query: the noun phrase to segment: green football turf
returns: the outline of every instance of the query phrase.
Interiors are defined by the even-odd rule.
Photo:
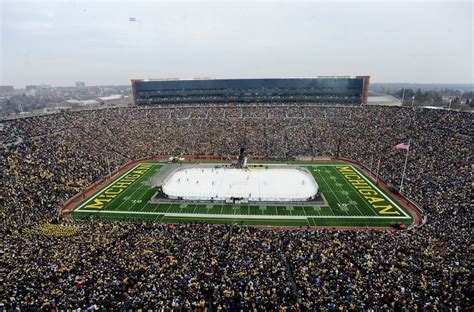
[[[271,204],[258,205],[253,203],[244,205],[237,205],[218,203],[211,204],[205,203],[198,204],[185,202],[169,204],[149,203],[157,188],[147,185],[147,181],[157,173],[165,164],[154,162],[146,162],[138,165],[116,178],[112,183],[99,190],[76,207],[72,214],[74,219],[89,218],[96,218],[116,220],[141,220],[165,222],[169,223],[192,222],[220,223],[254,225],[285,226],[369,226],[373,227],[388,226],[395,223],[402,223],[408,226],[412,224],[412,218],[405,208],[376,185],[374,181],[367,177],[360,171],[350,165],[338,163],[304,164],[297,165],[307,168],[314,177],[329,205],[316,206],[318,205],[305,206],[294,204],[279,205]]]

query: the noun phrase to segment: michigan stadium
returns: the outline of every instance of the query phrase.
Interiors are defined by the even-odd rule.
[[[360,288],[382,284],[412,309],[434,295],[441,300],[456,300],[460,306],[467,305],[468,264],[462,256],[468,236],[470,173],[470,113],[400,107],[367,106],[368,76],[273,79],[132,80],[133,107],[75,111],[3,121],[2,137],[6,148],[2,154],[4,194],[2,227],[9,244],[4,256],[17,259],[4,267],[3,307],[17,306],[50,309],[57,307],[75,307],[87,302],[106,309],[118,307],[118,302],[129,308],[176,307],[195,310],[243,309],[252,299],[254,307],[266,306],[269,311],[279,306],[308,311],[336,301],[347,307],[384,306],[363,300]],[[330,281],[334,278],[344,279],[353,286],[343,291]],[[392,276],[408,272],[398,284],[390,284]],[[423,267],[428,261],[439,274],[428,273]],[[377,300],[402,303],[381,293]],[[96,266],[105,268],[96,280],[94,276]],[[31,261],[40,261],[41,270],[30,266]],[[29,240],[35,238],[38,248],[29,248]],[[46,265],[52,255],[60,261]],[[440,270],[449,263],[452,271]],[[342,296],[331,300],[333,291]],[[442,293],[434,283],[443,283]],[[48,293],[41,291],[45,286],[53,290]],[[366,278],[374,274],[378,276],[374,281]],[[409,288],[417,297],[407,294]]]
[[[122,220],[146,220],[170,223],[195,222],[277,226],[305,226],[388,227],[403,228],[420,225],[423,221],[422,209],[380,180],[375,169],[363,166],[354,161],[337,159],[337,155],[321,155],[315,160],[298,154],[285,161],[278,161],[278,157],[254,155],[261,162],[249,162],[252,158],[245,147],[241,147],[239,155],[235,150],[235,163],[210,155],[190,155],[158,160],[134,160],[120,168],[116,168],[106,179],[77,195],[62,210],[74,219],[99,218]],[[366,102],[369,80],[368,76],[354,77],[328,77],[312,79],[245,79],[223,80],[132,80],[132,88],[137,109],[142,110],[142,106],[157,105],[166,107],[180,101],[185,105],[199,105],[216,102],[240,102],[243,106],[237,110],[258,110],[261,104],[246,105],[247,102],[263,103],[277,97],[282,101],[287,97],[307,103],[313,101],[328,105],[335,101],[341,105],[348,106]],[[238,136],[245,136],[245,124],[236,119],[235,124],[243,130]],[[243,141],[244,146],[259,149],[254,143]],[[145,110],[146,114],[154,111]]]
[[[391,311],[398,312],[473,311],[472,241],[474,104],[472,55],[473,1],[156,1],[29,1],[0,0],[0,229],[0,312],[7,311],[308,312]]]

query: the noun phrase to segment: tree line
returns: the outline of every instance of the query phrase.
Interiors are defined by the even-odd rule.
[[[474,92],[463,92],[456,90],[445,89],[441,91],[437,91],[431,90],[423,91],[420,89],[416,90],[410,89],[402,89],[404,88],[391,92],[391,95],[402,100],[402,105],[406,105],[408,106],[412,105],[413,98],[414,96],[414,105],[419,106],[423,105],[440,106],[449,106],[449,99],[451,99],[451,108],[460,108],[465,107],[474,108],[474,104],[473,100],[474,96]]]

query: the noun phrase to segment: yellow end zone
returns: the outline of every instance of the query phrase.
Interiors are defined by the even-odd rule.
[[[402,210],[403,214],[405,212],[398,207],[399,206],[395,207],[395,203],[391,200],[383,193],[378,190],[373,184],[366,179],[358,172],[351,166],[347,165],[342,165],[340,166],[336,166],[336,168],[346,179],[349,183],[367,202],[380,216],[400,216]]]
[[[142,163],[133,168],[122,177],[100,192],[94,197],[87,201],[85,205],[82,205],[77,209],[84,208],[101,210],[105,204],[111,201],[115,198],[131,184],[139,178],[153,166],[151,165],[144,163]]]

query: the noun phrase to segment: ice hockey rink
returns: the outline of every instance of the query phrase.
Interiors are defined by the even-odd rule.
[[[236,198],[242,199],[254,202],[257,201],[274,202],[279,201],[287,202],[296,201],[304,201],[316,195],[318,191],[318,185],[310,173],[303,169],[299,168],[284,168],[272,167],[254,167],[241,169],[228,167],[193,167],[181,168],[171,173],[169,177],[164,181],[163,187],[163,191],[170,199],[204,200],[214,200],[221,201]]]

